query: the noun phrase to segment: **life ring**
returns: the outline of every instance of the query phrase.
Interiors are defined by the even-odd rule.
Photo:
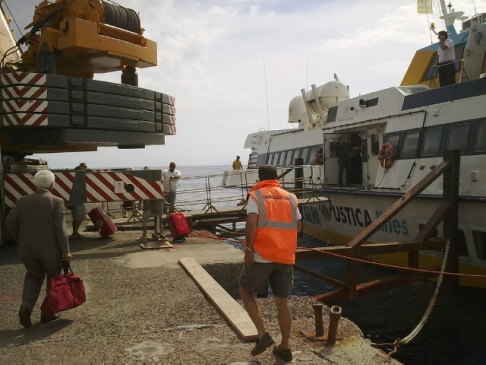
[[[382,168],[388,169],[393,165],[395,158],[395,152],[394,147],[392,144],[388,143],[384,143],[381,147],[378,159],[380,160],[380,164]]]

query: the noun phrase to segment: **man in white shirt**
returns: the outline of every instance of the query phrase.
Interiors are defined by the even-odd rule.
[[[454,42],[450,39],[448,39],[448,35],[446,31],[440,31],[438,34],[439,43],[438,56],[438,65],[437,63],[439,77],[440,87],[455,84],[455,57]]]
[[[174,206],[176,197],[177,182],[181,177],[181,172],[176,169],[176,165],[174,162],[170,162],[169,169],[167,169],[162,171],[162,178],[165,200],[169,206],[169,211],[173,211]]]

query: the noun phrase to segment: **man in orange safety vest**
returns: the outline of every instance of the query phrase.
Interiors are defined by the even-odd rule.
[[[274,344],[274,340],[266,330],[261,315],[260,309],[254,295],[265,293],[270,283],[277,310],[277,316],[282,338],[281,344],[273,349],[273,353],[285,361],[292,361],[292,353],[290,347],[291,315],[287,300],[292,287],[293,277],[293,265],[295,261],[295,252],[297,245],[297,235],[302,226],[300,213],[298,209],[298,201],[295,195],[281,188],[277,178],[276,168],[268,164],[259,168],[259,181],[249,192],[245,233],[246,242],[244,248],[245,254],[244,258],[245,264],[240,277],[239,288],[240,295],[246,310],[258,330],[258,340],[251,352],[252,357],[258,355]]]

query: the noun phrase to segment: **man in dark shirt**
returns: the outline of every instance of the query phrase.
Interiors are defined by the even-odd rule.
[[[343,186],[343,172],[346,171],[346,182],[348,186],[351,181],[350,179],[351,177],[351,166],[350,151],[354,148],[350,144],[345,141],[344,137],[340,137],[338,143],[334,144],[331,150],[332,156],[338,159],[338,184]]]

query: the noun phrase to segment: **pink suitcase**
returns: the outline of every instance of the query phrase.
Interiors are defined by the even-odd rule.
[[[172,236],[174,240],[179,240],[185,238],[191,231],[189,226],[185,217],[182,213],[172,213],[167,218],[167,223],[171,232]]]
[[[96,207],[89,212],[88,215],[101,236],[101,237],[105,238],[117,232],[117,228],[105,211],[100,207]]]

